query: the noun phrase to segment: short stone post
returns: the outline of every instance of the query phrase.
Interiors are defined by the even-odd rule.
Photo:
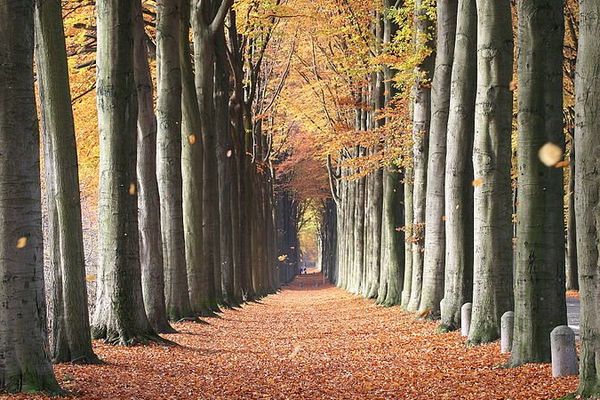
[[[563,325],[555,328],[551,333],[551,347],[552,369],[553,377],[569,376],[578,374],[578,363],[575,342],[575,335],[572,329]]]
[[[512,349],[513,338],[514,322],[514,311],[506,311],[501,318],[501,353],[510,353]]]
[[[473,303],[465,303],[461,308],[461,335],[465,337],[469,335],[470,326],[471,322],[472,304]]]

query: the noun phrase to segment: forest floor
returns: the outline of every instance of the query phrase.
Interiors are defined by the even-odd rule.
[[[415,320],[414,315],[403,312],[397,307],[385,308],[347,293],[324,282],[321,274],[302,275],[279,293],[236,310],[227,310],[218,318],[210,319],[208,325],[187,323],[175,325],[180,333],[166,336],[180,345],[174,347],[144,346],[125,348],[95,343],[95,350],[107,364],[98,366],[59,365],[54,368],[62,386],[80,399],[393,399],[554,399],[576,391],[577,377],[552,379],[550,365],[529,365],[514,369],[503,368],[508,357],[500,354],[498,343],[469,349],[458,333],[437,334],[435,322]],[[0,397],[4,399],[43,398],[21,395]]]

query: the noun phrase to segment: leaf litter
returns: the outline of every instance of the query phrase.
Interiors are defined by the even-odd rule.
[[[80,399],[377,399],[553,399],[575,392],[578,377],[552,378],[549,364],[526,365],[512,370],[503,367],[509,357],[500,353],[498,343],[468,348],[458,332],[438,334],[436,322],[416,320],[415,315],[404,312],[398,307],[382,307],[325,283],[320,274],[301,275],[279,293],[235,310],[225,310],[220,317],[208,320],[209,324],[180,323],[174,325],[180,333],[166,336],[180,345],[175,347],[143,346],[126,348],[94,343],[95,351],[107,364],[87,366],[63,364],[54,367],[61,386]],[[1,399],[43,399],[41,395],[4,395]]]

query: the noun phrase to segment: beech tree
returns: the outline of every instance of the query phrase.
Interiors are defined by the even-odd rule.
[[[189,289],[189,299],[192,312],[196,315],[206,316],[213,315],[209,302],[213,279],[212,269],[205,268],[203,258],[204,247],[202,218],[203,218],[202,184],[204,155],[203,148],[203,137],[200,133],[200,118],[194,80],[194,74],[190,44],[190,2],[181,1],[179,49],[182,85],[181,103],[182,111],[182,151],[181,155],[183,226],[184,230],[185,256]]]
[[[217,304],[222,301],[221,272],[220,234],[219,217],[218,172],[216,148],[216,129],[214,95],[214,87],[216,52],[216,35],[223,23],[230,5],[229,0],[200,1],[192,8],[192,25],[194,50],[195,81],[198,106],[200,117],[200,134],[203,138],[203,184],[202,188],[203,206],[203,235],[204,245],[203,264],[204,268],[211,269],[212,282],[207,282],[210,287],[207,306],[215,310],[219,309]]]
[[[141,275],[139,255],[136,168],[137,153],[136,134],[137,109],[133,65],[133,2],[126,0],[98,0],[96,4],[98,44],[97,57],[97,99],[100,146],[99,226],[100,256],[96,305],[92,321],[92,336],[112,344],[130,345],[158,339],[147,318],[142,297]]]
[[[410,301],[406,308],[410,311],[417,311],[420,305],[423,279],[425,213],[426,201],[427,167],[431,113],[431,79],[434,67],[433,42],[433,25],[428,13],[429,0],[415,0],[415,45],[416,51],[426,55],[421,63],[416,69],[417,77],[413,89],[413,169],[412,173],[413,179],[413,197],[412,248],[412,276]]]
[[[563,123],[563,44],[564,28],[563,1],[529,0],[519,0],[518,5],[518,36],[519,40],[518,67],[518,80],[524,84],[519,88],[518,114],[519,130],[518,163],[517,248],[514,285],[515,295],[515,322],[510,364],[514,366],[532,362],[547,362],[551,361],[550,342],[550,332],[557,326],[566,324],[565,281],[565,247],[563,197],[563,169],[542,164],[539,153],[543,146],[548,143],[564,148]]]
[[[475,180],[474,203],[474,279],[472,318],[469,335],[469,343],[476,344],[490,342],[498,338],[500,333],[500,319],[503,313],[513,309],[512,280],[512,247],[511,214],[512,197],[510,172],[511,168],[512,94],[510,87],[512,81],[513,49],[512,17],[509,3],[492,0],[477,0],[478,29],[477,34],[477,86],[473,159]]]
[[[33,82],[34,24],[34,5],[32,0],[16,1],[4,1],[0,2],[0,104],[0,219],[0,305],[0,390],[8,392],[26,392],[45,391],[58,393],[60,388],[56,380],[47,351],[46,307],[44,293],[42,217],[41,212],[39,141]]]
[[[454,55],[454,47],[456,35],[458,0],[437,1],[436,59],[432,85],[431,106],[431,127],[429,137],[426,197],[425,239],[422,294],[419,307],[421,312],[429,312],[429,318],[440,318],[440,302],[444,295],[445,241],[445,222],[444,191],[446,159],[446,142],[449,112],[452,68]]]
[[[137,161],[138,201],[138,216],[140,244],[140,258],[143,294],[146,314],[154,330],[159,333],[171,333],[175,330],[168,324],[165,303],[165,287],[161,230],[160,203],[157,179],[156,151],[157,141],[157,120],[154,111],[153,84],[148,61],[147,42],[142,11],[142,4],[140,0],[135,0],[133,5],[134,19],[134,74],[136,83],[138,108],[137,139],[138,157]]]
[[[92,349],[89,318],[82,226],[77,154],[67,61],[61,2],[57,0],[36,1],[35,8],[35,53],[41,110],[47,197],[49,262],[53,275],[52,298],[53,304],[51,354],[54,362],[94,363],[99,361]]]
[[[157,171],[159,184],[161,221],[164,261],[166,309],[169,320],[176,321],[193,316],[189,295],[186,266],[182,198],[182,140],[188,140],[182,128],[182,101],[187,102],[187,99],[182,100],[182,79],[180,54],[183,50],[180,42],[183,32],[188,30],[180,28],[184,17],[179,14],[187,8],[181,6],[181,0],[163,0],[157,3],[157,109],[158,143],[157,148],[158,166]],[[186,46],[189,39],[185,36]]]
[[[579,54],[577,59],[576,88],[576,111],[575,148],[577,159],[575,170],[575,199],[577,230],[577,248],[581,305],[581,345],[579,393],[590,397],[600,394],[600,370],[597,363],[600,337],[600,320],[598,313],[599,294],[597,289],[599,277],[597,273],[600,262],[600,181],[600,121],[598,117],[600,110],[600,77],[598,73],[600,58],[600,49],[597,42],[600,34],[600,0],[580,0]]]
[[[472,298],[473,234],[473,166],[472,162],[477,69],[477,65],[473,62],[477,55],[477,9],[475,0],[459,0],[458,6],[455,50],[452,69],[451,88],[447,137],[447,152],[445,174],[445,209],[446,223],[445,248],[446,252],[445,265],[444,297],[441,304],[441,326],[443,330],[454,330],[460,327],[461,306]]]

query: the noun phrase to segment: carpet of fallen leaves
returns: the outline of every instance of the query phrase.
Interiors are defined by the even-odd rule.
[[[225,311],[221,317],[209,320],[209,325],[186,323],[175,325],[180,334],[166,336],[180,345],[176,347],[151,346],[127,348],[95,344],[96,351],[107,364],[98,366],[58,365],[55,370],[62,386],[81,399],[390,399],[553,399],[576,391],[577,377],[552,379],[550,365],[529,365],[515,369],[502,368],[508,357],[500,354],[498,343],[469,349],[458,333],[437,334],[435,322],[416,321],[414,315],[402,312],[398,307],[384,308],[324,283],[321,275],[302,275],[278,294],[247,305],[241,309]],[[2,398],[20,399],[33,397],[22,395]]]

